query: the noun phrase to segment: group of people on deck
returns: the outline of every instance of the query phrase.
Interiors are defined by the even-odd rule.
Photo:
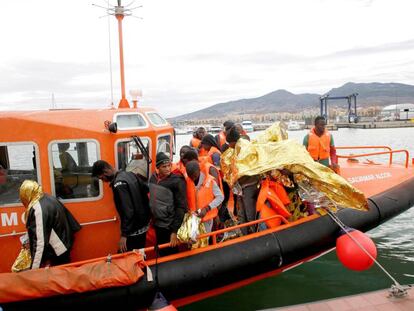
[[[183,146],[180,150],[180,160],[176,163],[172,163],[170,156],[162,152],[156,154],[156,170],[147,182],[141,176],[122,170],[117,171],[107,161],[99,160],[94,163],[92,169],[92,176],[109,183],[112,190],[115,206],[120,217],[120,237],[118,247],[120,253],[145,247],[147,233],[152,223],[158,245],[169,243],[171,247],[160,249],[161,256],[178,252],[179,241],[177,233],[183,221],[185,213],[190,212],[201,218],[207,232],[222,228],[226,222],[237,223],[246,223],[256,220],[256,203],[259,192],[260,176],[246,176],[239,179],[236,188],[230,189],[229,185],[223,180],[220,168],[221,154],[229,148],[234,148],[239,139],[250,139],[241,127],[230,120],[223,123],[223,130],[215,137],[206,133],[205,128],[198,128],[188,146]],[[23,183],[20,192],[21,200],[25,207],[32,256],[34,260],[32,268],[41,267],[47,261],[53,264],[68,262],[70,248],[73,242],[73,233],[80,229],[79,225],[59,201],[51,196],[43,194],[41,188],[34,181],[29,183]],[[325,128],[325,119],[318,116],[315,120],[315,126],[305,138],[303,143],[314,160],[331,167],[336,172],[339,168],[332,135]],[[254,225],[240,228],[243,235],[255,232],[258,228]],[[50,221],[51,217],[60,223],[55,224]]]

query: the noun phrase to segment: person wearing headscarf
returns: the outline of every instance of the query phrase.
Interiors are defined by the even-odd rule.
[[[80,225],[60,201],[50,195],[43,193],[42,188],[36,181],[30,180],[25,180],[22,184],[19,191],[20,199],[25,208],[25,213],[26,227],[28,232],[30,249],[32,260],[31,269],[35,269],[51,265],[58,265],[70,262],[70,250],[74,241],[74,233],[80,230]]]
[[[206,156],[208,157],[208,161],[213,164],[217,167],[220,167],[220,157],[221,155],[220,148],[217,143],[213,136],[210,134],[206,134],[208,135],[204,136],[201,142],[201,148],[199,154],[202,158],[202,156]]]

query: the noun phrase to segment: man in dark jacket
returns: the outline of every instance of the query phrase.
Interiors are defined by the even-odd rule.
[[[260,175],[256,175],[252,176],[243,176],[238,179],[238,187],[234,187],[239,189],[239,193],[237,196],[237,210],[238,218],[240,223],[245,223],[250,222],[256,220],[256,202],[258,197],[259,191],[258,187],[260,180]],[[238,141],[241,137],[236,127],[232,127],[228,132],[226,137],[230,148],[235,148]],[[257,226],[253,225],[252,226],[246,227],[241,228],[242,233],[245,235],[256,232]]]
[[[36,269],[41,267],[58,265],[70,262],[70,250],[74,241],[74,233],[80,230],[80,225],[62,203],[52,196],[43,193],[41,186],[34,181],[30,180],[25,180],[22,184],[19,191],[20,199],[25,208],[25,214],[26,226],[28,233],[31,256],[32,258],[31,269]]]
[[[153,174],[149,180],[150,196],[150,203],[151,211],[153,215],[154,223],[158,244],[170,243],[171,249],[160,250],[161,255],[166,255],[178,252],[178,243],[177,232],[181,225],[185,214],[187,211],[186,184],[183,176],[171,173],[171,160],[165,153],[159,152],[156,156],[156,166],[158,171]]]
[[[119,243],[119,251],[124,252],[145,247],[146,233],[149,228],[150,214],[148,196],[148,186],[142,182],[138,176],[131,172],[126,172],[122,170],[116,171],[108,162],[99,160],[94,163],[92,170],[92,176],[96,177],[105,182],[109,182],[113,192],[115,205],[121,221],[121,237]]]

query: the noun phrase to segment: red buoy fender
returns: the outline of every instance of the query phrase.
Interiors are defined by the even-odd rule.
[[[336,242],[336,248],[337,256],[340,261],[343,265],[349,269],[356,271],[361,271],[369,269],[374,263],[374,260],[369,257],[364,251],[353,239],[355,239],[362,247],[366,249],[369,254],[376,260],[377,255],[377,251],[376,247],[374,243],[367,235],[360,231],[351,229],[348,234],[344,234],[339,237]]]

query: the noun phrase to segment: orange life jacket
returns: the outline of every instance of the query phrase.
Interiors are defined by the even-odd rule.
[[[226,137],[223,131],[220,131],[218,135],[219,139],[218,144],[220,148],[220,150],[225,143],[226,145]]]
[[[289,204],[290,200],[283,186],[278,182],[270,181],[269,179],[265,179],[261,184],[261,189],[258,196],[256,207],[257,212],[260,212],[260,218],[262,219],[270,217],[274,215],[280,215],[286,218],[291,216],[291,213],[286,209],[285,205]],[[269,220],[265,221],[266,225],[271,228],[279,226],[281,222],[281,218],[276,218]],[[268,206],[267,201],[270,205],[270,207]]]
[[[181,161],[174,163],[172,163],[171,172],[174,173],[180,173],[184,176],[186,173],[185,167]]]
[[[313,159],[316,160],[328,159],[330,156],[330,149],[331,137],[330,133],[326,130],[325,131],[321,136],[318,136],[315,132],[315,128],[311,128],[313,129],[309,132],[308,147],[307,149]]]
[[[221,172],[221,171],[208,160],[210,158],[205,156],[206,157],[199,157],[200,170],[206,175],[206,176],[210,174],[210,168],[212,167],[216,170],[217,170],[218,179],[215,179],[215,180],[217,184],[223,192],[223,190]]]
[[[219,153],[221,156],[221,151],[216,148],[217,147],[212,146],[208,152],[208,157],[209,155],[211,159],[211,156],[215,153]]]
[[[200,163],[206,160],[213,165],[212,156],[214,153],[219,153],[221,156],[221,152],[216,147],[212,146],[209,151],[208,151],[203,148],[202,147],[199,151],[199,159]]]
[[[187,198],[189,207],[191,211],[196,211],[197,209],[201,209],[209,205],[213,201],[215,197],[213,191],[213,184],[214,178],[210,175],[205,175],[205,178],[201,186],[198,191],[194,183],[189,177],[185,178],[188,179],[187,186],[191,183],[190,187],[191,191],[188,191],[187,187]],[[218,208],[213,208],[202,218],[202,222],[210,220],[214,218],[218,215]]]
[[[190,147],[199,148],[201,144],[201,140],[195,137],[193,137],[190,142]]]

